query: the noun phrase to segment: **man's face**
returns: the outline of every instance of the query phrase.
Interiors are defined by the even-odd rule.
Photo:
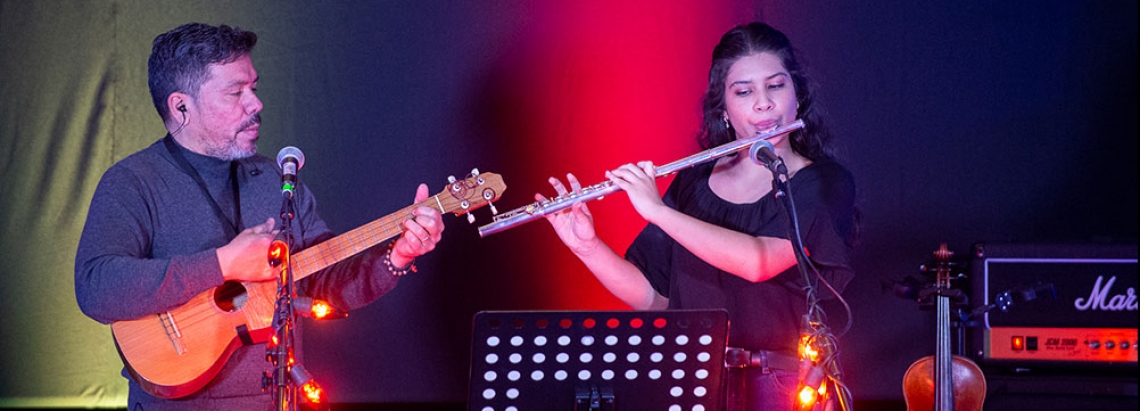
[[[243,55],[231,63],[209,65],[209,77],[200,87],[197,98],[193,98],[188,106],[188,121],[181,135],[189,138],[181,140],[186,147],[198,153],[227,160],[249,157],[255,154],[260,122],[260,115],[263,105],[256,95],[258,76],[248,55]]]

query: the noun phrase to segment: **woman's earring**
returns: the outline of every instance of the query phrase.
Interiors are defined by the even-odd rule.
[[[732,128],[728,118],[726,115],[723,119],[724,123],[726,129],[730,129]]]

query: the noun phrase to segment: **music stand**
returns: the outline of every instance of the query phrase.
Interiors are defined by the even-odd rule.
[[[667,311],[482,311],[474,316],[467,411],[551,411],[562,410],[715,411],[721,410],[725,347],[728,329],[727,311],[722,310],[671,310]]]

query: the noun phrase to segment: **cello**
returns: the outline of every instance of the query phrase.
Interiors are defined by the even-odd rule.
[[[985,379],[981,369],[970,359],[956,355],[951,355],[950,332],[950,258],[952,254],[944,243],[934,252],[936,263],[936,279],[934,293],[936,299],[937,321],[936,351],[934,355],[921,358],[913,363],[905,373],[903,383],[904,396],[908,411],[981,411],[986,391]]]

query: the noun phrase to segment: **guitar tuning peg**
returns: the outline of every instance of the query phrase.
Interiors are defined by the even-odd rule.
[[[449,175],[447,179],[449,184],[452,184],[456,182],[457,180],[453,175]]]
[[[475,220],[475,218],[473,214],[468,213],[467,215],[467,219],[469,223],[470,224],[474,224]]]
[[[471,175],[474,176],[478,176],[480,173],[478,169],[477,168],[473,168],[471,172]]]
[[[497,215],[498,213],[497,209],[496,208],[493,203],[493,202],[488,201],[488,204],[491,210],[493,215]]]

